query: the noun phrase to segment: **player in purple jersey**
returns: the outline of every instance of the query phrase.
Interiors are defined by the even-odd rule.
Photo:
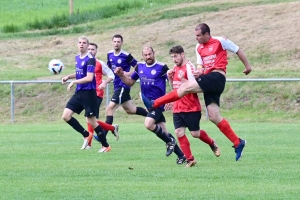
[[[155,60],[155,54],[152,47],[147,46],[142,49],[142,55],[145,62],[139,62],[130,78],[124,74],[122,67],[117,67],[115,70],[115,74],[119,76],[123,83],[127,85],[132,86],[140,78],[140,85],[142,93],[146,95],[150,99],[154,100],[166,94],[166,83],[167,77],[166,73],[169,69],[166,64],[159,62]],[[175,139],[167,130],[165,124],[166,120],[163,114],[164,107],[162,106],[148,113],[144,123],[146,128],[157,135],[157,136],[166,143],[167,149],[166,156],[168,156],[174,151],[177,156],[177,164],[181,164],[185,162],[186,159],[180,148],[178,146]]]
[[[78,132],[82,134],[84,138],[84,142],[81,149],[85,149],[88,145],[88,141],[92,138],[92,134],[85,130],[82,126],[73,116],[74,113],[80,114],[85,109],[85,116],[87,121],[94,129],[97,134],[99,139],[103,146],[109,147],[109,145],[106,141],[106,137],[103,133],[102,127],[98,125],[96,117],[97,112],[97,108],[96,87],[95,74],[94,76],[95,66],[96,62],[94,57],[89,53],[88,49],[89,45],[89,39],[85,36],[80,36],[78,39],[78,44],[79,54],[75,58],[76,68],[76,72],[62,78],[62,84],[66,83],[68,79],[76,78],[76,80],[71,81],[67,87],[67,91],[71,91],[71,89],[76,83],[76,90],[74,94],[68,102],[63,112],[62,117],[64,121],[65,121]]]
[[[131,100],[130,91],[130,87],[123,83],[123,81],[117,75],[114,80],[114,93],[106,109],[106,123],[111,124],[113,123],[113,115],[115,110],[121,105],[127,114],[134,114],[138,115],[147,116],[147,111],[143,108],[134,106]],[[113,36],[112,41],[114,49],[108,52],[107,57],[107,65],[114,71],[118,67],[122,68],[123,72],[129,73],[131,68],[137,66],[137,60],[133,58],[131,54],[123,50],[122,49],[123,41],[123,37],[117,34]]]

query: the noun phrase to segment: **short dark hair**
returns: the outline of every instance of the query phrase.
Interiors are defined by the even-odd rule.
[[[120,34],[116,34],[112,37],[112,41],[114,38],[120,38],[123,43],[123,38]]]
[[[93,43],[90,43],[88,44],[96,47],[97,50],[98,48],[97,44]]]
[[[184,50],[182,46],[178,45],[177,46],[173,46],[169,51],[169,54],[175,54],[173,53],[178,54],[184,53]]]
[[[199,24],[195,27],[195,31],[201,30],[201,34],[203,34],[203,36],[206,32],[207,33],[210,35],[210,30],[209,26],[205,23],[201,23]]]

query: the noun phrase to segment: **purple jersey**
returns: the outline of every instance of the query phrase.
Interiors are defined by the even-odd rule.
[[[154,100],[160,97],[165,95],[166,91],[166,84],[167,76],[166,74],[169,69],[166,64],[156,61],[155,63],[149,66],[144,62],[139,62],[136,68],[134,73],[130,77],[134,80],[140,79],[140,83],[141,91],[147,98]]]
[[[78,55],[75,57],[76,69],[76,80],[81,79],[87,76],[87,72],[89,72],[94,73],[95,69],[96,62],[94,57],[89,53],[87,53],[84,57],[80,57],[80,55]],[[95,75],[92,82],[90,82],[81,84],[77,84],[76,89],[76,91],[81,90],[95,90],[96,88],[96,84]]]
[[[132,67],[136,66],[137,62],[137,60],[133,58],[133,56],[129,53],[122,50],[121,50],[119,54],[117,55],[114,54],[114,50],[112,50],[108,52],[107,57],[107,65],[111,68],[113,72],[117,68],[115,67],[120,67],[124,70],[123,71],[129,72],[132,65]],[[130,87],[123,83],[119,76],[115,75],[114,84],[114,90],[116,90],[121,87],[128,89],[130,89]]]

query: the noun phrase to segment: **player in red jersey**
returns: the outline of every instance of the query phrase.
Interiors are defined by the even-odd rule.
[[[97,114],[97,119],[99,118],[99,109],[103,99],[105,89],[107,84],[114,80],[115,76],[111,69],[102,61],[97,59],[96,60],[95,74],[96,84],[97,104],[98,111]],[[97,122],[104,130],[108,130],[112,132],[115,136],[117,141],[119,139],[119,135],[118,130],[119,126],[117,125],[113,125],[107,124],[101,121],[97,120]],[[90,43],[88,49],[89,53],[96,57],[98,46],[94,43]],[[109,145],[108,146],[106,145],[107,146],[102,146],[99,152],[107,152],[111,149]],[[89,124],[87,123],[88,128],[88,132],[93,133],[94,131],[93,127]],[[87,149],[91,148],[92,142],[90,139],[88,145],[86,149]],[[107,76],[106,80],[102,79],[103,75]],[[98,140],[97,136],[93,136]]]
[[[199,139],[210,146],[215,155],[218,157],[220,156],[220,150],[218,146],[213,139],[212,140],[204,130],[200,130],[201,108],[200,102],[197,93],[189,93],[173,103],[173,119],[175,130],[176,135],[180,144],[180,146],[185,155],[187,159],[186,167],[191,167],[195,165],[196,161],[193,156],[190,148],[190,144],[188,139],[185,134],[186,127],[190,132],[193,137]],[[167,71],[167,73],[170,84],[175,91],[185,82],[195,80],[194,73],[196,67],[189,61],[185,57],[184,50],[182,46],[175,46],[170,49],[169,53],[171,56],[175,64],[174,68]]]
[[[234,145],[236,156],[236,162],[241,158],[246,141],[239,138],[232,129],[229,123],[221,116],[219,108],[220,104],[220,97],[225,87],[226,79],[226,67],[228,62],[227,55],[227,50],[236,53],[239,58],[243,63],[245,67],[244,74],[247,75],[252,71],[251,67],[244,52],[239,47],[229,40],[223,37],[212,37],[210,34],[210,29],[208,25],[204,23],[202,23],[196,26],[195,31],[196,40],[199,42],[196,47],[197,63],[197,70],[195,73],[196,81],[189,81],[185,82],[175,91],[153,101],[151,101],[142,94],[145,105],[150,110],[164,104],[178,100],[188,93],[204,93],[204,99],[208,112],[209,118],[219,129]]]

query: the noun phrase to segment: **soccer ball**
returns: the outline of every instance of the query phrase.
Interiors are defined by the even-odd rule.
[[[48,67],[48,69],[51,73],[56,75],[57,74],[62,73],[60,72],[64,69],[64,65],[62,61],[58,59],[53,59],[49,62]]]

